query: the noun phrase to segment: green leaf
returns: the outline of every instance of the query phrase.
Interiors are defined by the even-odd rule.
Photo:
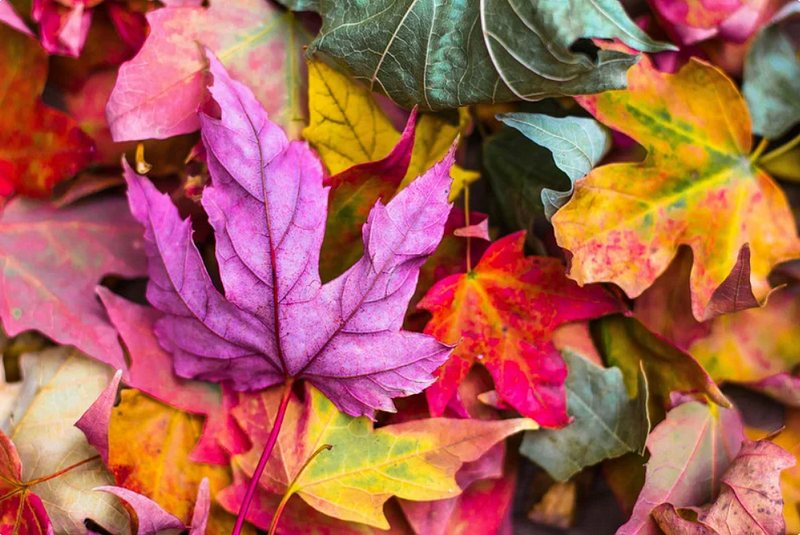
[[[523,0],[515,3],[495,0],[467,0],[455,3],[432,0],[318,0],[318,11],[323,19],[322,30],[308,50],[310,54],[320,52],[332,58],[373,90],[383,92],[400,105],[434,111],[483,102],[500,102],[516,100],[536,100],[548,97],[593,93],[626,87],[626,70],[637,61],[637,57],[617,51],[599,50],[595,59],[571,49],[577,40],[589,38],[619,39],[636,50],[655,52],[672,49],[671,45],[653,41],[630,20],[617,0]]]
[[[611,137],[609,131],[592,118],[570,117],[556,118],[541,114],[523,113],[498,114],[498,119],[507,125],[516,129],[536,144],[547,149],[552,153],[555,165],[568,176],[571,182],[569,190],[563,192],[545,188],[541,191],[541,198],[545,213],[548,219],[571,198],[575,181],[589,173],[592,169],[605,155],[611,147]]]
[[[800,14],[800,3],[794,2],[782,9],[773,19],[772,23],[762,28],[751,46],[745,61],[743,91],[751,116],[754,133],[773,139],[782,136],[800,120],[800,62],[796,54],[796,48],[781,27],[780,22],[793,15]]]
[[[638,396],[633,399],[628,397],[622,374],[618,368],[604,369],[592,363],[576,352],[566,348],[562,353],[570,371],[565,384],[568,398],[568,414],[575,420],[563,429],[531,431],[526,433],[520,451],[524,455],[546,470],[551,476],[560,481],[565,481],[586,467],[607,459],[618,457],[629,452],[643,453],[650,426],[647,405],[648,401],[647,384],[643,373],[639,374]]]

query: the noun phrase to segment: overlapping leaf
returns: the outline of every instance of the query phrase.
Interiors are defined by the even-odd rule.
[[[93,15],[93,7],[103,0],[76,1],[68,0],[61,2],[54,0],[33,0],[32,18],[39,23],[42,45],[46,51],[52,54],[60,54],[75,57],[79,56],[84,46],[91,26]]]
[[[565,481],[586,467],[597,463],[605,459],[617,457],[629,452],[643,453],[650,427],[647,405],[648,396],[646,379],[641,375],[636,399],[629,398],[620,370],[616,368],[604,369],[593,364],[577,352],[567,349],[562,354],[569,369],[566,382],[568,413],[573,420],[565,429],[532,431],[525,434],[520,451],[559,481]]]
[[[180,520],[162,509],[157,503],[141,495],[121,487],[106,486],[96,488],[96,492],[105,492],[115,495],[122,501],[126,503],[137,519],[137,524],[136,535],[155,535],[160,531],[165,530],[182,530],[185,526]]]
[[[780,485],[784,503],[784,515],[787,533],[792,533],[800,531],[800,467],[796,465],[781,472]],[[785,428],[773,441],[796,458],[800,452],[800,411],[793,409],[786,411]]]
[[[121,403],[113,409],[109,432],[110,439],[108,467],[114,475],[117,485],[154,501],[183,525],[189,525],[192,519],[198,490],[203,480],[207,479],[212,496],[231,483],[230,469],[226,467],[195,463],[188,458],[202,431],[202,423],[199,417],[164,405],[133,389],[121,391]],[[233,517],[216,506],[212,506],[206,533],[210,535],[227,535],[233,526]]]
[[[98,292],[112,323],[119,333],[129,352],[131,361],[126,380],[126,384],[177,409],[191,413],[204,415],[206,419],[202,434],[189,458],[196,462],[223,465],[228,463],[229,453],[239,453],[247,447],[246,440],[229,414],[233,401],[231,395],[226,395],[216,384],[186,380],[174,376],[172,357],[161,348],[153,332],[156,321],[164,315],[160,311],[132,303],[101,287]]]
[[[536,219],[545,215],[545,206],[542,200],[543,189],[547,188],[552,191],[564,190],[572,186],[567,177],[557,168],[548,149],[534,144],[521,133],[511,128],[502,128],[498,133],[488,138],[483,144],[483,156],[486,175],[491,185],[492,194],[500,209],[500,214],[505,227],[512,231],[525,230],[530,241],[533,235]],[[519,154],[525,154],[526,158],[520,158]]]
[[[712,0],[653,0],[653,4],[666,19],[672,22],[699,28],[709,28],[719,24],[729,17],[743,5],[743,0],[726,0],[718,1]]]
[[[319,153],[324,163],[332,175],[338,175],[354,166],[378,161],[390,154],[393,149],[401,144],[401,134],[397,132],[384,111],[368,89],[356,83],[346,75],[319,61],[309,61],[309,126],[303,130],[303,135]],[[465,109],[455,117],[444,115],[422,114],[415,129],[415,135],[411,142],[411,157],[403,176],[403,187],[444,157],[459,134],[465,129],[469,116]],[[451,171],[454,181],[450,197],[454,199],[465,185],[478,179],[478,173],[454,166]]]
[[[563,323],[622,311],[622,305],[601,287],[581,289],[565,277],[563,264],[558,259],[525,257],[523,253],[524,233],[515,233],[492,244],[473,271],[448,277],[435,285],[418,306],[432,312],[433,317],[426,327],[426,332],[446,342],[458,344],[452,356],[438,372],[438,381],[426,391],[432,414],[440,416],[475,362],[484,365],[493,376],[500,398],[526,416],[547,427],[558,427],[567,424],[565,390],[566,366],[551,341],[552,330]]]
[[[321,166],[305,144],[289,141],[279,127],[270,121],[248,88],[230,79],[219,61],[211,55],[212,95],[222,110],[221,120],[202,115],[202,132],[213,184],[204,191],[203,204],[216,235],[216,250],[225,297],[214,288],[191,238],[189,221],[181,221],[173,204],[144,178],[126,169],[132,213],[146,227],[145,242],[151,277],[146,295],[152,304],[166,313],[155,325],[161,344],[174,355],[176,371],[180,376],[215,381],[231,381],[237,390],[260,389],[285,382],[288,377],[309,380],[349,415],[371,414],[374,409],[393,410],[391,398],[417,393],[433,381],[432,371],[446,359],[451,348],[426,335],[401,330],[405,308],[414,290],[419,268],[439,242],[450,207],[447,201],[453,152],[385,205],[376,203],[364,227],[365,255],[336,280],[321,286],[318,265],[327,206]]]
[[[718,36],[726,40],[742,43],[757,29],[763,11],[767,9],[770,2],[763,0],[651,0],[651,3],[668,25],[667,30],[676,35],[680,42],[689,45]]]
[[[671,341],[681,349],[687,350],[695,340],[708,335],[712,322],[698,322],[692,313],[692,299],[690,285],[690,278],[693,267],[692,253],[688,246],[681,246],[675,258],[666,271],[635,300],[634,316],[651,331]]]
[[[22,533],[26,535],[49,535],[54,530],[40,498],[22,481],[22,465],[15,446],[5,434],[0,430],[0,532],[5,533]]]
[[[137,535],[156,535],[165,531],[176,530],[188,530],[188,535],[206,535],[206,530],[208,523],[210,500],[208,479],[204,479],[200,484],[190,525],[184,524],[181,520],[164,510],[159,504],[140,494],[128,490],[122,487],[108,486],[95,489],[96,491],[112,493],[128,505],[128,509],[137,524]]]
[[[294,484],[297,493],[308,504],[325,514],[386,529],[389,525],[382,511],[384,503],[393,495],[406,499],[423,501],[453,497],[462,493],[454,477],[462,463],[476,460],[499,441],[513,433],[538,427],[532,420],[516,419],[494,421],[443,419],[426,419],[391,425],[374,430],[366,417],[354,418],[338,411],[328,399],[313,387],[307,385],[304,404],[294,397],[290,400],[283,429],[259,484],[263,489],[279,494],[283,494],[312,453],[323,443],[334,447],[316,457]],[[275,419],[281,393],[273,389],[257,394],[245,394],[234,414],[253,442],[253,449],[246,454],[235,457],[233,462],[251,477]]]
[[[709,535],[759,532],[765,535],[781,535],[786,533],[786,524],[783,518],[783,502],[779,481],[781,471],[794,466],[796,462],[795,457],[770,441],[762,440],[757,442],[745,441],[736,457],[720,479],[722,487],[719,495],[711,505],[697,511],[697,522],[686,520],[678,513],[673,505],[668,503],[659,505],[654,512],[654,518],[666,535],[678,535],[682,533],[695,533],[699,535]]]
[[[12,336],[29,329],[37,329],[59,343],[73,345],[90,356],[117,369],[127,368],[114,328],[110,325],[94,295],[94,289],[104,275],[113,274],[131,277],[144,276],[146,272],[141,229],[133,219],[122,198],[106,198],[77,204],[60,209],[38,201],[15,199],[7,205],[0,218],[0,279],[3,299],[0,305],[0,314],[5,332]]]
[[[752,117],[754,132],[769,138],[778,138],[800,120],[800,60],[797,56],[797,48],[781,26],[781,22],[790,17],[800,13],[800,4],[793,2],[779,12],[768,25],[761,30],[749,49],[744,69],[744,81],[742,90]]]
[[[515,486],[518,479],[514,471],[499,478],[480,481],[473,483],[458,497],[452,500],[453,504],[447,503],[451,500],[439,500],[431,502],[404,502],[403,509],[417,535],[467,535],[473,533],[498,533],[502,530],[514,497]],[[426,512],[430,515],[420,516],[411,516],[409,505],[413,508],[416,513]],[[442,501],[448,505],[442,506]]]
[[[23,20],[14,9],[10,2],[5,2],[0,5],[0,23],[3,23],[18,31],[32,36],[32,33]]]
[[[223,2],[212,2],[210,7],[167,7],[150,12],[147,16],[151,34],[135,58],[120,67],[116,86],[109,100],[107,112],[109,126],[116,141],[164,138],[197,130],[200,125],[196,111],[199,105],[206,101],[207,64],[200,44],[210,48],[237,78],[253,89],[257,99],[267,110],[272,120],[280,124],[294,135],[299,132],[303,117],[304,69],[301,48],[306,41],[306,30],[292,16],[267,2],[259,0],[231,0]]]
[[[303,500],[295,497],[287,502],[280,520],[280,533],[288,535],[406,535],[412,530],[396,502],[390,501],[385,505],[384,512],[391,527],[387,530],[361,523],[344,521],[324,514],[311,507]],[[269,529],[282,497],[258,487],[253,501],[247,515],[247,520],[262,530]],[[233,465],[234,483],[218,495],[218,501],[231,512],[238,509],[246,493],[249,481],[242,469]]]
[[[732,410],[718,408],[694,401],[689,401],[674,408],[667,413],[667,418],[655,428],[648,438],[647,445],[650,455],[645,483],[634,508],[631,517],[618,531],[618,535],[648,534],[658,535],[660,531],[651,515],[654,508],[663,503],[668,503],[678,507],[703,505],[719,493],[720,478],[738,453],[744,438],[744,430],[739,414]]]
[[[0,424],[3,430],[15,444],[22,464],[22,482],[48,476],[79,462],[97,457],[97,451],[88,444],[83,433],[73,425],[108,385],[113,372],[106,366],[93,361],[73,349],[60,347],[33,354],[23,355],[21,363],[25,385],[9,418]],[[85,531],[84,520],[88,518],[113,533],[124,533],[128,526],[128,517],[113,497],[93,492],[94,487],[112,484],[112,477],[98,458],[60,476],[36,485],[35,492],[41,498],[56,534],[70,535]]]
[[[600,319],[594,327],[600,341],[600,350],[607,365],[619,367],[622,372],[628,391],[632,397],[638,396],[639,384],[639,368],[643,369],[650,386],[651,399],[655,405],[663,407],[669,404],[672,392],[701,392],[721,406],[730,407],[730,403],[725,397],[709,375],[691,355],[681,350],[667,340],[652,333],[636,319],[617,316]]]
[[[324,185],[330,188],[328,218],[320,258],[322,280],[331,280],[354,264],[363,253],[363,249],[360,238],[361,227],[367,219],[372,206],[381,199],[388,201],[398,189],[407,171],[411,157],[416,121],[416,113],[412,113],[405,130],[397,144],[385,158],[355,165],[327,179]]]
[[[800,357],[797,352],[798,336],[797,326],[800,319],[800,301],[797,288],[778,290],[772,295],[764,308],[747,310],[734,314],[722,316],[713,320],[710,333],[692,344],[688,350],[715,381],[756,382],[777,374],[791,372],[800,362]]]
[[[76,422],[75,426],[83,432],[88,443],[97,450],[104,464],[108,465],[109,445],[109,429],[112,409],[116,401],[122,375],[122,370],[117,370],[107,386],[96,399]]]
[[[540,99],[545,97],[591,93],[624,87],[626,69],[636,61],[635,56],[613,51],[599,51],[596,61],[570,49],[576,40],[584,38],[618,38],[637,50],[653,52],[670,49],[669,45],[652,41],[630,20],[617,0],[551,0],[544,2],[527,1],[516,3],[501,1],[439,4],[432,0],[377,1],[362,3],[352,0],[320,0],[308,6],[321,14],[323,23],[320,33],[309,48],[310,53],[321,53],[331,57],[372,90],[382,92],[404,107],[417,105],[426,110],[440,110],[484,102]]]
[[[555,118],[540,114],[520,113],[498,115],[500,121],[518,130],[536,144],[546,148],[551,152],[556,166],[569,178],[571,185],[569,190],[562,192],[547,188],[542,189],[541,198],[545,214],[549,219],[571,198],[575,181],[585,176],[607,153],[611,144],[610,134],[598,123],[590,118],[574,117]],[[506,154],[504,158],[513,158],[512,154]]]
[[[642,164],[612,164],[597,168],[576,185],[575,196],[552,218],[558,243],[572,254],[570,276],[581,284],[608,280],[617,284],[631,297],[638,296],[666,270],[681,244],[690,246],[695,256],[691,279],[693,314],[701,320],[763,302],[770,289],[766,277],[775,264],[800,255],[800,241],[785,196],[778,186],[747,157],[753,141],[745,103],[731,81],[716,68],[693,59],[676,74],[660,74],[646,58],[629,71],[629,90],[608,92],[579,100],[598,120],[634,138],[648,149],[648,157]]]
[[[492,447],[476,460],[462,465],[454,477],[463,492],[455,497],[430,501],[398,500],[403,513],[417,535],[445,535],[451,533],[463,533],[466,529],[490,533],[497,531],[507,514],[513,499],[513,487],[517,479],[517,457],[514,451],[507,451],[506,444],[501,442]],[[458,402],[461,406],[456,412],[463,416],[490,421],[499,419],[498,413],[480,402],[477,398],[478,394],[491,387],[491,381],[479,373],[471,373],[459,387]],[[390,423],[397,424],[430,417],[424,398],[412,398],[398,414],[391,417]]]

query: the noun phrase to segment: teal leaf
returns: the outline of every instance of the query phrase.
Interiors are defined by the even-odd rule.
[[[308,50],[308,54],[321,53],[331,58],[372,89],[384,93],[402,106],[435,111],[478,103],[542,99],[548,97],[596,93],[625,87],[627,70],[639,57],[618,51],[598,50],[595,58],[570,49],[578,40],[592,38],[618,39],[636,50],[654,52],[673,49],[671,45],[653,41],[633,23],[617,0],[466,0],[447,2],[440,0],[316,0],[316,4],[323,21],[322,30]]]
[[[293,11],[319,11],[319,0],[275,0],[280,4],[288,8]]]
[[[783,31],[780,22],[793,15],[800,14],[800,3],[793,2],[780,11],[773,19],[771,23],[760,30],[749,51],[745,61],[743,91],[751,116],[754,133],[774,139],[782,136],[800,120],[800,62],[796,54],[796,50],[788,36]]]
[[[519,132],[513,129],[505,127],[485,141],[483,151],[483,166],[491,186],[493,196],[507,231],[526,230],[530,239],[534,234],[534,223],[537,217],[543,216],[542,192],[544,187],[565,189],[570,181],[556,166],[551,153],[543,147],[533,144]]]
[[[556,480],[565,481],[586,467],[607,459],[618,457],[629,452],[643,453],[650,426],[647,404],[648,400],[647,385],[644,373],[639,374],[640,387],[636,399],[629,398],[620,370],[616,368],[604,369],[594,364],[575,351],[568,349],[561,352],[570,370],[565,385],[567,391],[568,413],[575,420],[564,429],[529,431],[525,435],[520,449],[521,453],[543,468]]]
[[[566,174],[571,183],[568,191],[561,191],[545,188],[540,192],[545,214],[549,220],[571,197],[575,182],[590,172],[595,165],[602,159],[611,147],[611,137],[609,131],[592,118],[572,117],[556,118],[541,114],[523,113],[498,114],[498,119],[507,125],[516,129],[536,144],[549,150],[552,154],[555,165]]]

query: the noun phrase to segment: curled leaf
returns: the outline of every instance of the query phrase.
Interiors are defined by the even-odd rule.
[[[98,451],[104,464],[108,465],[108,450],[109,446],[108,433],[112,410],[117,396],[117,392],[122,376],[122,370],[117,370],[109,384],[74,425],[85,434],[88,443]]]

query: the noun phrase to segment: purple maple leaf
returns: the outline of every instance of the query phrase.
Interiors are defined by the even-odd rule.
[[[226,295],[217,292],[192,241],[190,220],[181,220],[174,205],[146,179],[125,168],[132,214],[146,227],[145,240],[150,276],[146,297],[165,314],[154,326],[161,345],[173,354],[178,376],[219,382],[230,381],[236,390],[260,390],[293,378],[309,380],[347,414],[371,416],[374,409],[394,411],[391,398],[418,393],[433,382],[432,372],[446,360],[452,348],[427,335],[401,330],[404,315],[417,283],[420,267],[440,242],[451,206],[448,202],[453,151],[385,205],[376,202],[363,228],[364,257],[338,278],[322,286],[318,270],[319,254],[325,230],[328,188],[324,188],[321,163],[305,143],[289,141],[281,128],[271,122],[249,89],[230,78],[218,60],[209,52],[210,68],[214,81],[209,90],[222,111],[220,120],[201,113],[202,136],[207,152],[212,183],[203,193],[202,203],[215,232],[217,258]]]

